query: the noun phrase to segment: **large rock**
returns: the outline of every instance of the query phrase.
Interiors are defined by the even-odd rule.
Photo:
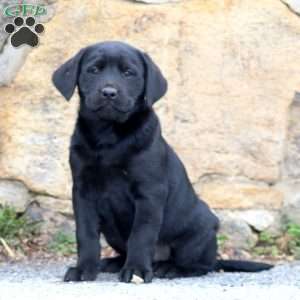
[[[265,231],[269,229],[274,226],[274,224],[277,219],[275,214],[268,210],[257,209],[253,209],[251,210],[239,211],[235,212],[235,215],[240,219],[244,220],[250,227],[259,232]]]
[[[196,185],[198,192],[202,190],[202,179],[214,175],[233,178],[233,183],[222,188],[225,193],[215,192],[216,185],[203,187],[209,201],[217,201],[217,207],[229,206],[236,192],[243,190],[235,200],[234,207],[250,207],[257,203],[261,206],[280,207],[281,194],[267,186],[280,180],[282,158],[288,117],[288,109],[295,91],[300,85],[299,67],[300,57],[296,49],[300,49],[300,21],[279,1],[264,0],[258,1],[245,0],[231,1],[219,0],[203,1],[195,0],[179,2],[175,5],[141,5],[123,0],[99,1],[77,0],[72,1],[58,0],[56,4],[56,16],[48,23],[39,48],[32,51],[12,85],[1,89],[0,124],[1,151],[0,162],[0,178],[12,178],[24,182],[32,191],[63,199],[70,199],[71,181],[68,163],[68,145],[75,119],[78,102],[76,97],[68,104],[51,85],[51,76],[54,69],[84,46],[99,41],[117,39],[129,42],[149,52],[160,66],[169,81],[169,93],[156,107],[162,121],[164,134],[182,158],[193,181]],[[252,181],[251,187],[235,187],[234,181],[237,176]]]
[[[58,212],[60,213],[68,216],[73,215],[72,203],[70,200],[53,198],[54,197],[42,196],[35,196],[33,200],[38,203],[41,208],[50,210],[54,212]]]
[[[221,225],[220,229],[219,234],[225,237],[226,246],[248,250],[252,248],[256,244],[257,240],[257,236],[253,233],[249,225],[242,219],[237,217],[233,212],[221,210],[216,212],[220,220],[220,225]]]
[[[296,182],[291,182],[287,184],[281,185],[280,186],[280,187],[285,195],[285,201],[283,206],[283,210],[282,210],[285,223],[286,222],[290,222],[298,224],[300,224],[300,181]]]
[[[283,162],[283,175],[286,179],[290,178],[291,179],[296,180],[300,178],[300,123],[299,119],[300,111],[300,92],[296,92],[293,101],[289,109],[289,115],[288,113],[289,121],[288,126],[287,141],[285,150],[285,154]]]
[[[270,187],[266,185],[261,185],[249,182],[240,182],[237,180],[233,181],[223,180],[210,180],[210,181],[199,184],[200,196],[204,199],[209,202],[212,207],[220,209],[230,208],[231,209],[247,209],[254,208],[279,209],[282,205],[284,196],[281,190],[274,187]],[[196,187],[198,187],[197,183]]]

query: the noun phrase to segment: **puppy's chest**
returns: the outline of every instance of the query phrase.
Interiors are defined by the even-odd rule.
[[[119,155],[115,149],[111,150],[108,148],[106,149],[97,149],[94,153],[94,155],[95,163],[101,167],[102,168],[118,168],[125,163],[125,155]],[[121,169],[123,169],[122,166]]]
[[[93,159],[94,157],[96,163],[105,168],[122,168],[134,154],[132,147],[126,138],[125,140],[117,143],[113,145],[98,144],[93,150]]]
[[[103,166],[99,166],[98,172],[99,176],[95,184],[96,186],[94,187],[97,194],[97,206],[99,211],[99,215],[106,219],[108,215],[111,218],[116,218],[120,217],[129,216],[133,210],[134,204],[134,183],[128,172],[125,168],[104,168]]]
[[[82,183],[86,190],[90,192],[93,198],[97,203],[97,207],[99,215],[104,223],[108,223],[110,219],[122,219],[122,220],[131,218],[134,207],[134,193],[135,181],[134,179],[128,170],[128,160],[126,164],[113,160],[112,164],[104,158],[100,159],[93,153],[88,153],[85,151],[78,151],[77,149],[76,156],[73,155],[73,161],[75,157],[77,160],[76,168],[74,170]]]

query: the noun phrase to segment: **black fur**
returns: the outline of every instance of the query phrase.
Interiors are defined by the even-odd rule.
[[[76,267],[69,269],[65,276],[65,281],[75,281],[94,280],[99,270],[105,272],[120,272],[119,279],[124,282],[130,282],[134,274],[141,276],[146,282],[150,282],[155,274],[159,277],[168,278],[204,275],[210,271],[222,269],[232,271],[259,271],[269,269],[271,265],[237,261],[218,261],[216,235],[220,222],[206,205],[195,193],[181,161],[162,136],[159,121],[151,106],[167,92],[167,83],[160,71],[148,55],[126,44],[117,42],[105,42],[83,49],[73,58],[64,64],[54,73],[53,82],[65,98],[70,100],[77,85],[80,96],[80,107],[77,122],[71,143],[70,158],[73,180],[73,202],[76,224],[78,251],[78,262]],[[104,234],[108,242],[120,255],[116,258],[99,260],[100,247],[99,242],[100,233]],[[153,259],[159,253],[158,249],[164,249],[167,254],[165,258]],[[114,91],[108,97],[106,91]]]

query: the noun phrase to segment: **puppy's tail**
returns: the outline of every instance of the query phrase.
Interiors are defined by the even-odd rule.
[[[217,260],[216,266],[215,267],[215,271],[220,271],[222,270],[226,272],[258,272],[266,270],[273,268],[273,265],[265,263],[256,262],[240,260]]]

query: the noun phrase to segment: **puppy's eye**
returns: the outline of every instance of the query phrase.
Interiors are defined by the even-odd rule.
[[[133,71],[130,69],[125,69],[123,72],[123,74],[127,77],[133,76],[135,74],[134,71]]]
[[[93,66],[89,68],[88,67],[88,72],[94,74],[98,74],[101,70],[102,69],[97,66]]]

